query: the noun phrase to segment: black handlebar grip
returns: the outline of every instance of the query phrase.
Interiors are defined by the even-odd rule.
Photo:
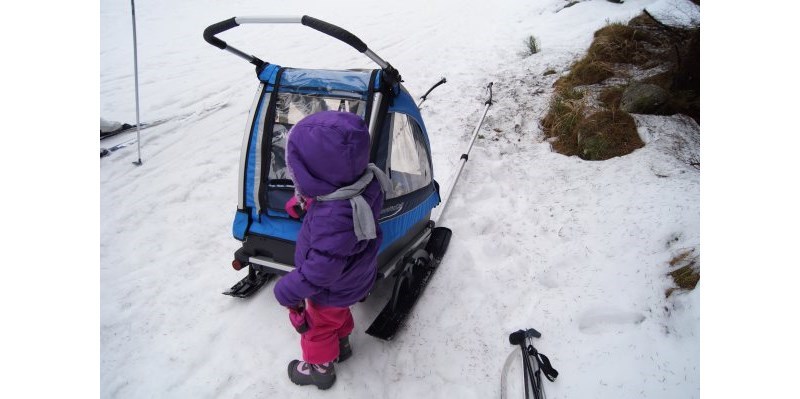
[[[366,44],[357,37],[348,31],[330,23],[305,15],[301,19],[302,24],[340,40],[351,46],[361,53],[364,53],[368,48]]]
[[[223,32],[233,28],[239,26],[234,17],[211,25],[206,28],[203,33],[203,36],[206,42],[210,44],[223,50],[227,48],[227,44],[222,40],[214,36]]]

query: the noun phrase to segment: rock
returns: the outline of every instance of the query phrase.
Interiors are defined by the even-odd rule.
[[[120,122],[106,120],[101,117],[100,120],[100,131],[101,133],[105,133],[112,132],[118,130],[123,126]]]
[[[620,104],[620,108],[628,113],[647,114],[651,114],[656,113],[664,107],[669,100],[669,93],[657,85],[640,83],[635,82],[630,84],[623,93]]]

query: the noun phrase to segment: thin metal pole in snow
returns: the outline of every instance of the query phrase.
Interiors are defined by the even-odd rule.
[[[137,40],[136,29],[135,7],[134,0],[131,0],[132,14],[133,37],[134,49],[134,65],[136,108],[136,120],[137,138],[138,156],[138,160],[132,163],[138,166],[142,166],[141,151],[140,119],[139,94],[138,67]]]
[[[456,175],[450,183],[444,198],[442,200],[441,207],[435,222],[443,217],[448,203],[457,182],[460,177],[468,158],[469,154],[478,135],[480,129],[487,114],[489,109],[493,103],[492,96],[492,88],[493,82],[490,82],[486,89],[489,91],[489,98],[485,103],[485,107],[481,118],[474,130],[467,150],[461,155],[460,161]]]

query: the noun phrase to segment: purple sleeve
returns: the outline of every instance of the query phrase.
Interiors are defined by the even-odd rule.
[[[350,215],[333,215],[329,216],[315,215],[309,230],[310,234],[310,248],[304,259],[296,259],[296,268],[279,280],[274,289],[276,299],[284,306],[293,306],[326,288],[338,280],[350,257],[354,253],[357,243],[357,239],[353,230],[352,219]]]

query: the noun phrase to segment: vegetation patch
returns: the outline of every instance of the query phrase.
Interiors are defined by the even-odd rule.
[[[610,109],[597,112],[582,120],[576,127],[575,142],[578,156],[587,160],[602,160],[624,155],[644,146],[644,144],[638,134],[635,122],[629,114],[617,109]]]
[[[556,83],[556,87],[565,90],[569,90],[579,86],[597,84],[615,75],[614,70],[612,65],[603,61],[599,61],[588,58],[585,58],[573,64],[570,72],[567,76],[560,78]]]
[[[595,32],[593,41],[584,57],[573,64],[569,72],[554,82],[555,93],[549,109],[541,123],[544,134],[549,138],[555,151],[567,155],[575,155],[587,160],[602,160],[627,154],[645,145],[638,136],[632,117],[623,110],[671,115],[677,113],[689,115],[699,123],[699,23],[694,28],[680,28],[666,25],[645,11],[627,23],[611,23]],[[628,101],[635,92],[626,93],[625,89],[635,87],[630,83],[656,84],[649,92],[659,91],[659,106],[636,109],[623,104],[622,97]],[[576,91],[581,93],[581,102],[574,98]],[[665,72],[653,74],[656,67]]]
[[[570,147],[575,147],[576,136],[575,138],[576,127],[583,121],[585,112],[585,103],[580,97],[575,99],[575,91],[571,91],[564,94],[556,94],[551,101],[549,111],[541,122],[548,133],[548,136],[557,140],[552,144],[556,150],[561,153],[570,152],[570,155],[577,155],[575,149],[570,150]],[[572,97],[564,95],[571,93]]]
[[[598,99],[606,108],[613,109],[619,109],[620,104],[625,88],[624,86],[613,86],[603,89],[599,94]]]
[[[642,65],[652,58],[654,48],[653,44],[658,44],[658,40],[645,29],[617,23],[612,23],[594,33],[594,40],[588,51],[588,57],[592,59],[612,63],[627,63],[637,65]]]
[[[686,291],[695,289],[700,279],[699,255],[696,255],[694,249],[691,249],[680,253],[669,262],[670,266],[676,268],[668,274],[672,277],[676,286],[669,288],[666,292],[666,296],[668,297],[678,290],[684,290]]]
[[[526,38],[524,42],[526,50],[526,54],[529,55],[533,55],[537,53],[541,50],[540,47],[538,39],[535,36],[531,35]]]

